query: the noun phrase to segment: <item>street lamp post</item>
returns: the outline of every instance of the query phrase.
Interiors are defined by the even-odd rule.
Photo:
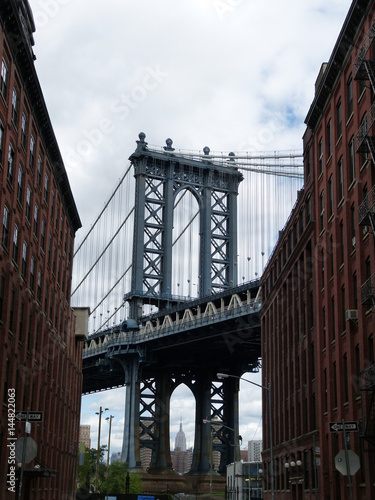
[[[96,466],[95,486],[95,492],[97,492],[98,485],[99,471],[100,448],[100,443],[101,423],[101,414],[108,410],[108,408],[105,408],[103,412],[101,405],[100,408],[99,412],[96,412],[96,415],[99,415],[99,419],[98,436],[98,445],[97,449]]]
[[[234,481],[234,496],[232,493],[232,499],[233,497],[237,500],[236,481],[236,453],[238,442],[237,434],[236,429],[230,427],[226,425],[222,422],[218,420],[215,420],[203,419],[203,423],[206,424],[210,424],[212,428],[216,425],[219,425],[229,430],[233,431],[234,435],[234,467],[233,471]],[[211,462],[210,466],[211,468],[210,489],[210,493],[212,497],[212,448],[213,444],[211,444]],[[211,431],[211,441],[213,438],[212,432]]]
[[[108,498],[108,486],[109,470],[109,466],[110,448],[111,428],[112,419],[115,417],[113,415],[109,415],[111,416],[106,418],[107,422],[109,419],[109,428],[108,441],[108,445],[107,464],[107,500]]]
[[[269,428],[270,450],[270,465],[271,487],[271,496],[272,500],[274,500],[275,496],[274,485],[273,459],[273,445],[272,422],[272,408],[271,387],[269,383],[267,386],[265,386],[239,376],[223,373],[217,373],[218,379],[235,378],[239,379],[261,388],[268,392],[268,399],[269,405],[268,409],[269,417]]]

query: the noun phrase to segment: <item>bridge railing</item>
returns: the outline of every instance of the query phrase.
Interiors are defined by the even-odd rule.
[[[252,301],[241,305],[226,307],[217,311],[211,311],[206,314],[193,316],[188,319],[184,317],[167,325],[165,322],[152,330],[147,330],[143,324],[138,332],[122,332],[114,331],[96,339],[88,340],[83,351],[83,358],[85,358],[105,353],[111,347],[123,345],[131,345],[140,344],[164,336],[168,336],[186,330],[191,330],[203,326],[221,322],[226,319],[238,317],[248,314],[259,312],[261,305],[259,300],[253,299]]]

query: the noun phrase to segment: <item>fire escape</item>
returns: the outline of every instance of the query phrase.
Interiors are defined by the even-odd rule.
[[[362,408],[361,437],[375,445],[375,365],[373,361],[361,372]],[[370,83],[371,89],[375,94],[375,21],[369,30],[359,51],[354,63],[354,79]],[[356,136],[356,152],[363,154],[370,154],[373,168],[375,164],[375,139],[373,130],[373,126],[375,122],[375,104],[374,102],[362,121]],[[358,210],[358,217],[359,225],[371,227],[375,236],[375,184],[366,195]],[[364,307],[375,307],[375,274],[372,274],[361,287],[361,302]],[[368,52],[372,46],[372,55]]]

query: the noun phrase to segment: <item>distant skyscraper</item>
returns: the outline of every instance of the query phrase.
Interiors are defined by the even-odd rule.
[[[253,440],[248,442],[248,461],[251,462],[261,462],[262,460],[262,454],[261,456],[262,451],[262,447],[263,443],[262,440]]]
[[[187,473],[190,469],[192,461],[192,457],[193,451],[191,447],[188,451],[186,448],[186,439],[185,434],[182,429],[182,420],[180,423],[180,430],[177,432],[175,440],[175,449],[171,453],[171,457],[173,465],[174,470],[178,473],[183,474]]]
[[[177,432],[175,440],[175,450],[179,449],[179,450],[183,452],[186,451],[186,438],[185,434],[182,429],[182,421],[180,421],[180,430]]]

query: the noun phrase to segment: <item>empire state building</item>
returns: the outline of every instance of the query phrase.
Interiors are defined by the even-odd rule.
[[[175,450],[179,449],[180,451],[185,452],[186,450],[186,439],[185,434],[182,429],[182,421],[180,421],[180,428],[176,435],[175,442]]]

